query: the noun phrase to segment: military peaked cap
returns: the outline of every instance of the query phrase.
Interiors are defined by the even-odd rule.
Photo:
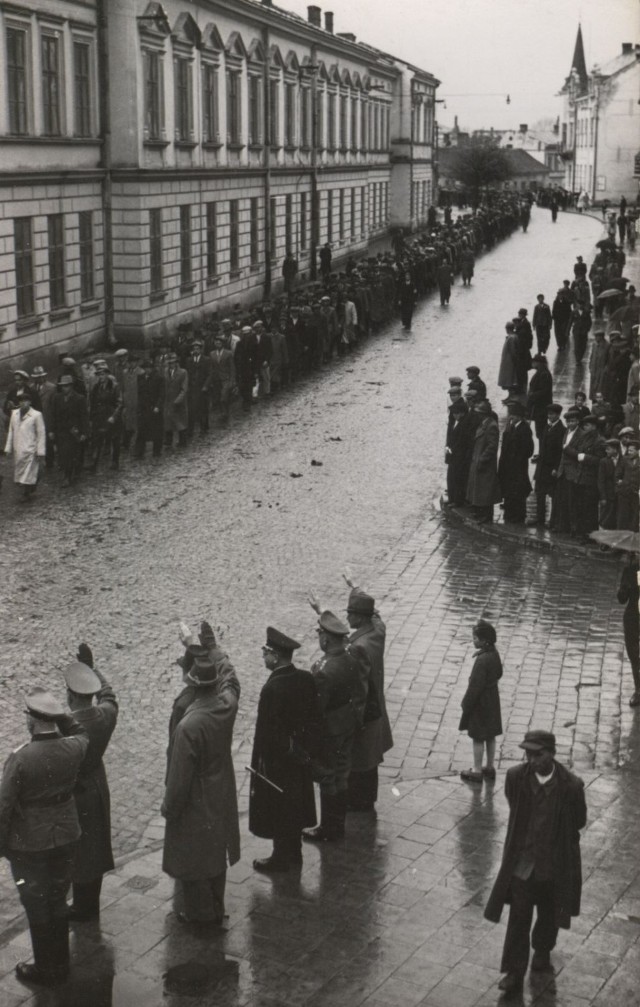
[[[79,661],[75,661],[68,665],[63,672],[63,675],[68,689],[79,695],[92,695],[100,691],[101,687],[100,680],[94,671],[87,665]]]
[[[266,647],[289,652],[300,648],[301,644],[299,642],[283,633],[274,627],[268,626],[266,632]]]
[[[53,721],[65,715],[65,710],[55,697],[49,692],[41,687],[34,687],[29,695],[25,696],[26,712],[39,719]]]
[[[348,636],[350,632],[349,628],[329,610],[325,610],[321,614],[318,621],[319,627],[330,634],[338,636]]]

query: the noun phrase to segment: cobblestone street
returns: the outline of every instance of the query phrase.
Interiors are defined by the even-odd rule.
[[[623,663],[622,610],[615,600],[620,565],[610,557],[538,552],[449,524],[433,508],[442,488],[447,376],[478,364],[495,406],[502,396],[495,384],[505,321],[542,290],[550,300],[578,254],[590,257],[601,228],[593,218],[562,215],[554,227],[546,211],[534,210],[531,228],[480,259],[471,289],[456,284],[448,310],[431,298],[417,310],[409,337],[394,328],[375,337],[358,354],[201,442],[156,464],[127,462],[118,478],[100,477],[71,496],[46,485],[29,513],[14,507],[9,487],[0,499],[3,515],[5,657],[0,685],[4,727],[1,756],[22,740],[22,691],[34,677],[62,694],[59,670],[86,639],[121,700],[120,722],[106,761],[112,793],[115,854],[122,856],[158,846],[168,711],[179,686],[177,620],[217,624],[244,686],[235,740],[243,822],[247,790],[243,772],[263,670],[259,652],[267,622],[305,640],[299,663],[307,667],[314,650],[314,619],[305,599],[309,587],[337,611],[346,601],[339,574],[346,563],[377,598],[388,625],[387,682],[395,745],[385,764],[379,822],[355,824],[352,845],[307,856],[301,894],[285,878],[276,900],[248,866],[258,844],[247,838],[241,864],[232,872],[231,931],[215,945],[241,963],[215,1004],[354,1004],[456,1007],[494,1002],[500,934],[480,921],[482,900],[499,856],[506,806],[501,794],[503,771],[522,755],[516,745],[531,724],[556,731],[560,757],[590,782],[589,865],[598,883],[574,932],[561,938],[566,953],[575,952],[581,985],[535,1001],[548,1007],[625,1002],[595,997],[637,939],[638,883],[630,836],[638,806],[624,796],[638,778],[638,722],[629,708],[630,672]],[[131,862],[107,883],[115,908],[103,927],[117,948],[118,970],[135,968],[123,1004],[147,995],[164,964],[187,958],[185,940],[166,928],[168,879],[160,879],[156,853]],[[470,761],[470,742],[456,730],[473,649],[470,627],[481,614],[495,623],[506,673],[501,684],[504,724],[497,787],[473,793],[456,776]],[[565,403],[578,379],[570,362],[556,362],[557,398]],[[17,916],[17,899],[2,867],[0,926]],[[0,983],[0,1004],[17,1004],[19,985],[8,976]],[[303,921],[305,942],[323,944],[317,970],[295,932]],[[609,955],[597,985],[586,983],[588,961]],[[149,877],[149,894],[130,892],[118,909],[129,879]],[[607,914],[609,942],[587,938]],[[139,912],[145,920],[137,946],[127,931]],[[621,863],[607,888],[604,852]],[[338,901],[348,918],[328,926]],[[37,1000],[37,1004],[88,1004],[86,1000]],[[2,973],[12,968],[10,949],[4,949]],[[358,842],[375,854],[363,864]],[[79,958],[97,950],[79,942]]]

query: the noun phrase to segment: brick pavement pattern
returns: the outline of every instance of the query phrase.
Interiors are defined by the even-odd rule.
[[[217,969],[230,959],[215,990],[215,1004],[421,1004],[462,1006],[494,997],[501,932],[480,920],[481,905],[499,856],[506,810],[499,786],[474,793],[456,778],[470,760],[470,741],[457,733],[460,700],[470,668],[472,622],[481,614],[495,621],[505,669],[502,691],[505,731],[500,750],[501,771],[520,756],[516,745],[528,724],[555,726],[564,758],[588,778],[590,817],[584,845],[594,905],[559,946],[570,977],[572,949],[589,961],[573,970],[583,982],[565,996],[561,972],[557,994],[539,989],[542,1005],[606,1004],[606,990],[633,980],[639,893],[634,833],[637,828],[637,769],[630,769],[638,726],[626,703],[620,608],[615,601],[618,566],[573,555],[535,553],[448,526],[430,512],[442,480],[446,376],[473,361],[483,368],[493,400],[503,320],[542,289],[549,296],[576,256],[599,236],[595,223],[561,216],[550,258],[542,215],[534,228],[483,259],[471,290],[455,289],[449,314],[430,301],[417,315],[411,337],[383,335],[313,385],[303,386],[203,448],[87,486],[65,502],[44,496],[37,518],[10,510],[6,524],[5,664],[0,687],[5,723],[21,724],[21,692],[34,675],[50,683],[82,638],[88,639],[123,701],[121,720],[107,761],[113,793],[116,851],[121,855],[156,847],[163,831],[159,808],[168,710],[179,683],[175,629],[179,617],[225,619],[225,638],[244,687],[235,758],[241,783],[261,675],[259,653],[265,623],[274,621],[293,632],[314,622],[304,600],[308,584],[339,609],[338,572],[346,561],[379,599],[389,628],[387,674],[396,745],[387,760],[378,822],[350,820],[346,844],[307,853],[302,880],[256,878],[248,865],[263,845],[246,838],[242,863],[231,872],[229,934],[204,944],[182,934],[170,913],[171,885],[159,873],[157,853],[127,863],[105,883],[111,904],[102,921],[103,934],[81,931],[76,960],[94,955],[103,989],[113,985],[113,1003],[160,1003],[160,975],[168,966],[197,956]],[[25,936],[20,931],[0,952],[0,1007],[31,999],[10,973]],[[37,999],[37,1005],[101,1003],[85,968],[58,1000]],[[17,915],[17,901],[5,874],[0,880],[0,926]],[[478,339],[478,320],[499,312],[494,337]],[[599,968],[597,993],[586,992],[588,968]],[[312,656],[310,631],[299,663],[307,665]],[[20,741],[5,731],[2,755]],[[171,997],[165,1003],[199,1002]]]

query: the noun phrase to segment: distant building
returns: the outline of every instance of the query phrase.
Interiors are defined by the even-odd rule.
[[[634,200],[638,192],[638,178],[640,168],[640,46],[623,42],[619,55],[587,73],[581,28],[579,26],[570,71],[561,90],[564,100],[560,141],[565,168],[564,187],[573,193],[584,189],[593,201],[601,201],[605,198],[616,204],[623,195]]]
[[[430,73],[334,30],[333,14],[310,5],[307,20],[273,5],[272,0],[135,0],[24,0],[24,5],[0,2],[0,61],[7,71],[0,95],[0,365],[36,350],[43,361],[62,351],[98,344],[106,332],[122,342],[143,343],[212,312],[255,301],[282,288],[282,261],[289,248],[298,259],[301,273],[313,274],[318,248],[329,241],[336,259],[364,249],[392,225],[413,228],[423,222],[434,196],[434,115],[437,81]]]
[[[533,158],[546,166],[550,171],[543,184],[552,186],[564,184],[564,164],[560,156],[559,141],[559,120],[542,120],[531,127],[525,123],[519,125],[518,129],[488,130],[475,130],[472,135],[493,138],[502,149],[523,150]]]

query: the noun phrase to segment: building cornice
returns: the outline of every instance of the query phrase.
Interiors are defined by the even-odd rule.
[[[58,170],[19,172],[0,172],[0,187],[14,186],[16,188],[51,184],[89,182],[101,182],[106,173],[102,169],[68,170]]]

